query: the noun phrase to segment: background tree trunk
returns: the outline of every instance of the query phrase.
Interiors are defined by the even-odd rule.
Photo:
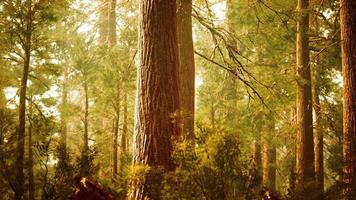
[[[274,119],[270,119],[270,121],[267,130],[268,128],[267,136],[265,136],[263,154],[264,152],[263,165],[263,176],[262,181],[263,179],[263,185],[269,189],[270,190],[275,191],[276,189],[275,185],[276,181],[276,148],[273,140],[273,136],[275,133],[275,124]]]
[[[320,93],[320,86],[321,88],[320,79],[321,65],[319,65],[319,58],[317,57],[315,58],[314,73],[313,96],[313,106],[315,114],[315,118],[314,139],[314,146],[315,168],[315,172],[317,188],[318,199],[323,199],[324,187],[324,166],[323,143],[323,131],[321,123],[322,117],[320,101],[319,97]],[[314,18],[314,31],[316,36],[319,36],[319,29],[318,18],[316,15]]]
[[[129,196],[130,199],[159,199],[160,194],[161,180],[160,175],[166,171],[174,170],[175,166],[172,157],[173,143],[172,139],[179,136],[181,131],[180,126],[179,111],[180,107],[179,100],[179,71],[176,14],[176,0],[167,0],[163,1],[155,0],[148,0],[144,1],[140,1],[140,46],[139,53],[141,62],[139,67],[138,78],[138,97],[135,123],[134,154],[134,165],[147,165],[151,168],[143,180],[137,181],[132,181]]]
[[[309,27],[308,0],[298,0],[297,11],[298,18],[297,25],[296,55],[297,77],[297,122],[298,126],[297,137],[296,165],[297,179],[297,187],[304,189],[311,188],[306,184],[314,181],[314,150],[313,135],[312,104],[311,81],[309,58],[309,52],[308,35]]]
[[[116,44],[117,39],[116,28],[116,0],[110,0],[109,5],[109,20],[108,41],[108,46],[111,47],[115,46]]]
[[[296,164],[296,146],[293,146],[292,148],[287,151],[290,153],[291,153],[291,158],[292,156],[289,172],[290,170],[290,173],[288,179],[289,184],[288,185],[289,195],[292,196],[296,189],[296,168],[295,170]],[[296,107],[293,105],[291,109],[290,115],[290,119],[291,123],[290,122],[291,127],[295,127],[296,125]],[[295,133],[291,134],[294,135],[294,134]],[[295,141],[296,143],[296,140]]]
[[[184,136],[190,139],[194,139],[194,130],[195,96],[195,71],[194,54],[193,45],[192,22],[192,0],[177,0],[177,27],[178,37],[179,59],[179,83],[180,99],[181,109],[183,113],[183,132]]]
[[[28,166],[29,184],[28,188],[29,194],[29,200],[34,200],[35,198],[35,189],[34,176],[34,172],[33,168],[34,164],[33,158],[32,139],[32,118],[33,110],[32,95],[30,99],[30,100],[28,120],[29,121],[28,132]]]
[[[316,78],[316,82],[315,82],[313,99],[314,103],[315,118],[315,136],[314,140],[315,146],[314,145],[315,163],[315,173],[319,196],[320,199],[323,199],[324,181],[324,163],[323,158],[324,160],[323,151],[323,136],[321,124],[321,111],[319,95],[320,93],[319,86],[317,83],[317,76]]]
[[[120,169],[122,172],[124,164],[124,163],[126,159],[127,146],[126,141],[127,143],[128,128],[127,124],[128,122],[128,105],[127,98],[127,94],[125,91],[123,101],[123,127],[121,139],[121,154]]]
[[[118,172],[118,141],[119,123],[119,117],[120,111],[118,110],[114,119],[114,124],[113,144],[113,177],[115,178],[117,176]]]
[[[61,128],[60,148],[59,164],[60,167],[58,168],[62,169],[62,168],[67,165],[64,163],[69,162],[66,160],[67,154],[67,118],[68,114],[65,112],[67,112],[68,100],[68,91],[67,84],[68,68],[64,69],[63,79],[62,86],[62,95],[61,104],[62,102],[61,120],[60,124]]]
[[[99,35],[99,44],[102,45],[107,45],[108,39],[108,30],[109,14],[109,10],[108,8],[111,0],[101,0],[101,2],[99,8],[99,19],[98,23]]]
[[[262,155],[262,149],[261,145],[262,143],[261,139],[262,125],[262,120],[263,116],[262,112],[258,111],[259,112],[255,115],[254,120],[256,122],[254,126],[255,137],[254,148],[254,156],[253,156],[255,167],[256,172],[255,175],[257,187],[260,188],[262,185],[262,174],[263,170]]]
[[[343,170],[344,174],[343,179],[344,184],[343,193],[343,199],[347,200],[356,199],[356,47],[356,2],[353,0],[341,0],[340,2],[341,12],[340,10],[341,30],[342,69],[343,73],[343,150],[344,166]]]
[[[24,168],[24,156],[25,140],[26,106],[26,98],[27,84],[29,72],[31,55],[30,56],[31,50],[32,24],[32,19],[33,15],[32,10],[32,1],[30,0],[26,2],[27,4],[26,29],[26,33],[25,31],[24,36],[25,43],[23,47],[24,51],[24,62],[22,75],[19,96],[19,118],[17,130],[16,158],[15,165],[16,170],[15,173],[15,199],[21,200],[23,196],[24,192],[24,185],[25,179],[23,170]]]
[[[88,85],[87,80],[85,80],[84,85],[85,104],[84,113],[84,152],[87,154],[89,150],[88,139],[89,141],[88,133],[88,129],[89,123],[88,125],[89,109],[89,104],[88,89]]]

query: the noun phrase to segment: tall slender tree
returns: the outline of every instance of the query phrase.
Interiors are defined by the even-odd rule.
[[[262,176],[263,184],[264,186],[273,191],[277,190],[276,189],[276,147],[273,140],[274,139],[273,134],[275,134],[275,122],[273,117],[270,118],[268,124],[266,134],[264,138],[263,149],[263,178]]]
[[[314,90],[313,99],[313,104],[315,115],[315,130],[314,128],[315,133],[314,144],[315,166],[315,173],[318,190],[318,194],[320,199],[323,199],[324,181],[324,165],[323,144],[323,132],[321,123],[322,117],[320,99],[319,97],[320,93],[320,84],[318,83],[320,78],[320,69],[317,68],[321,66],[317,66],[315,72],[315,82],[313,85],[313,92]]]
[[[179,77],[180,79],[179,84],[181,109],[183,113],[183,133],[187,138],[194,139],[194,120],[195,90],[195,71],[194,54],[193,45],[192,22],[192,0],[177,0],[177,26],[178,38],[179,60]]]
[[[121,155],[120,169],[123,170],[124,162],[126,158],[127,150],[127,146],[128,128],[128,105],[127,92],[124,93],[123,102],[123,125],[121,139]]]
[[[31,60],[32,42],[32,35],[34,26],[33,21],[33,14],[34,16],[33,8],[33,4],[31,0],[26,1],[24,6],[19,5],[22,10],[23,20],[24,21],[23,34],[19,36],[21,41],[23,41],[22,46],[24,51],[23,60],[24,58],[22,76],[20,85],[19,100],[17,136],[16,155],[15,168],[16,166],[15,181],[16,181],[15,194],[16,199],[22,199],[24,192],[24,185],[25,179],[23,170],[24,168],[24,154],[26,118],[26,97],[27,85],[30,67]]]
[[[149,171],[145,176],[144,180],[132,180],[129,195],[129,199],[159,199],[161,181],[159,177],[163,172],[174,170],[175,166],[172,156],[173,147],[173,143],[172,139],[180,135],[179,114],[180,105],[179,100],[179,62],[177,35],[176,12],[176,0],[147,0],[145,1],[140,1],[140,37],[139,48],[140,62],[138,76],[138,89],[134,139],[134,165],[146,165],[150,167]]]
[[[297,124],[298,128],[297,133],[296,169],[297,177],[297,186],[301,189],[306,189],[307,183],[311,183],[314,179],[314,154],[313,131],[312,108],[311,76],[310,72],[308,35],[309,31],[309,0],[298,0],[297,5],[297,29],[296,52],[297,90]]]
[[[32,129],[33,101],[33,95],[31,95],[29,99],[30,99],[28,113],[28,123],[29,121],[28,130],[28,173],[29,180],[28,184],[29,200],[35,200],[35,189],[34,170],[33,150],[33,136]]]
[[[84,127],[84,152],[87,153],[88,153],[89,149],[89,113],[89,93],[88,82],[87,77],[83,78],[85,79],[83,83],[84,95],[84,121],[83,119]]]
[[[255,116],[254,119],[257,123],[255,123],[254,130],[253,130],[255,134],[254,148],[253,150],[254,156],[253,156],[255,167],[255,171],[256,171],[254,175],[256,180],[257,187],[261,187],[262,185],[262,178],[263,178],[262,174],[263,170],[262,155],[262,134],[261,136],[262,129],[263,117],[263,113],[260,111],[258,111]]]
[[[352,0],[341,0],[340,3],[341,40],[342,60],[343,84],[343,156],[344,162],[343,173],[343,179],[344,185],[342,198],[346,200],[356,199],[356,47],[356,2]]]
[[[322,119],[321,107],[319,95],[320,95],[321,85],[320,81],[321,77],[321,66],[319,62],[319,56],[316,56],[314,63],[314,76],[312,88],[313,88],[313,107],[315,115],[314,138],[314,146],[315,168],[315,175],[317,187],[317,193],[319,199],[323,199],[324,187],[324,158],[323,147],[324,149],[323,138],[324,138],[323,133],[321,121]],[[314,21],[313,26],[314,32],[316,36],[319,36],[319,28],[318,17],[316,17],[312,20]]]

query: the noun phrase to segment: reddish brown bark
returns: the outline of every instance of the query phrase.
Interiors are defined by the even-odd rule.
[[[187,138],[194,139],[194,120],[195,92],[195,71],[194,54],[193,45],[192,22],[192,0],[177,0],[177,26],[178,36],[179,58],[180,65],[179,66],[179,75],[180,79],[179,83],[180,98],[181,110],[183,113],[183,133]]]
[[[343,78],[343,156],[344,160],[343,175],[344,188],[342,193],[343,199],[347,200],[356,199],[356,2],[353,0],[341,0],[340,3],[341,10],[340,11],[341,33],[342,66]]]
[[[155,187],[160,185],[160,180],[155,172],[162,171],[172,171],[175,167],[172,157],[173,143],[172,139],[180,135],[179,115],[178,115],[180,107],[179,100],[179,71],[176,14],[176,4],[175,0],[148,0],[140,2],[140,62],[138,77],[138,88],[134,142],[134,165],[148,165],[151,171],[146,175],[144,180],[131,182],[130,199],[155,199],[159,198],[159,194],[154,194]]]
[[[297,77],[297,123],[298,127],[297,134],[297,140],[296,163],[297,183],[299,188],[303,190],[304,187],[308,187],[305,183],[311,183],[314,179],[314,149],[313,136],[312,103],[311,80],[309,57],[309,46],[308,42],[309,20],[308,8],[309,0],[298,0],[297,11],[298,18],[297,25],[297,34],[296,55]]]

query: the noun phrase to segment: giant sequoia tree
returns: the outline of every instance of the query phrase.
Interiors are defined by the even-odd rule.
[[[160,185],[159,174],[163,171],[172,171],[175,167],[172,157],[173,138],[180,135],[179,118],[179,78],[178,74],[179,66],[176,20],[176,4],[175,0],[148,0],[144,1],[140,1],[140,47],[139,51],[140,61],[138,73],[138,90],[134,139],[134,165],[146,165],[150,167],[149,171],[145,176],[144,180],[136,181],[132,181],[132,187],[129,195],[130,199],[155,199],[159,198],[155,192],[155,186]]]
[[[356,2],[352,0],[341,0],[340,4],[341,10],[340,14],[341,26],[341,40],[342,38],[341,47],[342,53],[343,91],[343,148],[344,166],[343,170],[344,174],[343,180],[344,182],[343,199],[347,200],[356,199],[356,89],[356,18]]]

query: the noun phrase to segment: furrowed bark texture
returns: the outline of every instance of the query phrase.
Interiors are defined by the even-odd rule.
[[[154,194],[154,185],[160,185],[160,180],[157,180],[156,172],[161,170],[162,172],[174,170],[175,166],[172,157],[173,142],[172,139],[180,135],[179,115],[178,114],[180,108],[179,101],[179,79],[178,72],[179,68],[178,57],[178,49],[176,23],[176,0],[146,0],[140,2],[140,63],[138,77],[138,92],[136,109],[134,148],[134,165],[148,165],[150,169],[149,173],[145,175],[145,179],[140,181],[132,181],[129,196],[130,199],[157,199],[160,195]]]
[[[341,0],[340,5],[341,9],[340,13],[341,27],[341,35],[342,43],[341,41],[342,59],[343,83],[343,159],[344,157],[343,179],[344,185],[342,195],[342,199],[347,200],[356,199],[356,2],[353,0]]]
[[[178,36],[179,58],[180,65],[179,66],[179,75],[180,79],[179,83],[180,99],[181,110],[183,113],[183,135],[189,139],[194,139],[194,129],[195,95],[195,67],[194,58],[192,26],[192,0],[177,0],[177,26]]]
[[[307,183],[311,183],[314,178],[314,149],[313,136],[312,103],[311,80],[309,57],[308,33],[309,27],[308,0],[298,0],[297,11],[298,18],[297,25],[297,35],[296,54],[297,76],[297,122],[298,126],[297,137],[296,165],[297,179],[297,187],[304,188]]]

